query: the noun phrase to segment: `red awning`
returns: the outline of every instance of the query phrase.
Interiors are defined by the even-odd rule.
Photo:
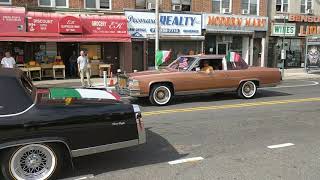
[[[102,34],[72,35],[65,35],[57,33],[38,33],[23,32],[19,33],[0,33],[0,41],[8,41],[29,42],[131,42],[131,38],[130,35],[108,34]]]

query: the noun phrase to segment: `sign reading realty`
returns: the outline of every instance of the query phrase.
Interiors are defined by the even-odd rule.
[[[201,15],[193,14],[184,14],[164,13],[160,13],[159,18],[159,22],[160,26],[159,30],[161,35],[165,35],[170,36],[170,35],[179,36],[201,36],[202,17]],[[125,14],[127,18],[128,22],[128,26],[129,32],[133,38],[146,38],[151,35],[154,36],[156,27],[155,17],[155,13],[149,12],[140,12],[126,11]]]

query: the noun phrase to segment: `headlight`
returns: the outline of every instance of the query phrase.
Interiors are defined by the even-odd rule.
[[[139,81],[135,79],[129,79],[128,85],[129,89],[139,89]]]

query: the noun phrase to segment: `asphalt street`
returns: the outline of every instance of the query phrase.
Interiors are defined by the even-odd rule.
[[[195,96],[183,96],[175,98],[171,105],[164,107],[151,106],[146,100],[130,100],[142,106],[145,125],[147,129],[147,143],[144,145],[75,159],[75,170],[65,170],[63,177],[72,179],[119,180],[228,180],[318,180],[320,176],[320,89],[319,80],[292,80],[284,81],[279,87],[260,89],[255,99],[249,100],[238,99],[234,93],[222,94],[210,94]]]

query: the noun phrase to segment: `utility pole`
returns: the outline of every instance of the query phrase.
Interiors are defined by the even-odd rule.
[[[156,25],[155,32],[155,69],[158,69],[158,67],[156,63],[156,54],[158,50],[159,52],[159,0],[156,0],[155,14],[156,18],[155,16],[156,20],[155,18]]]

